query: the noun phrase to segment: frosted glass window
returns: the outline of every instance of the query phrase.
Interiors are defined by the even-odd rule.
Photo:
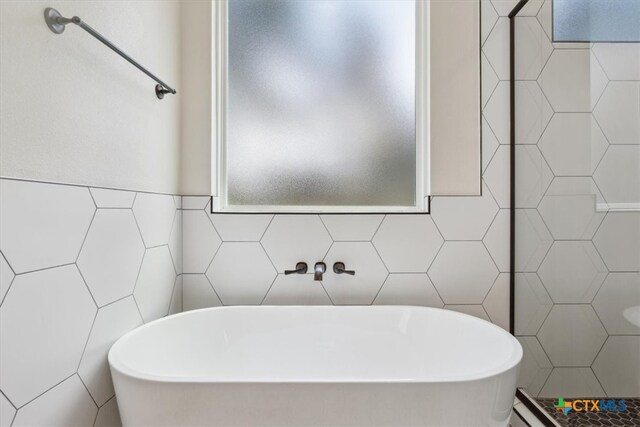
[[[640,42],[640,0],[553,0],[553,37],[555,42]]]
[[[318,1],[228,0],[226,169],[227,205],[319,206],[416,206],[416,5],[414,1],[380,1],[352,0]]]

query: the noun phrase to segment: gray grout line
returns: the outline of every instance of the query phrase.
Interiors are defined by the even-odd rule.
[[[74,372],[57,383],[47,389],[28,401],[16,409],[19,411],[20,410],[42,396],[69,379],[74,376],[77,375],[76,372]]]
[[[1,389],[0,392],[0,393],[9,403],[16,411],[17,413],[17,409],[16,407],[13,403],[6,395]]]
[[[80,381],[90,397],[96,408],[96,416],[99,409],[99,407],[97,403],[92,395],[84,381],[77,371],[76,374],[78,377]]]
[[[220,302],[222,306],[226,306],[225,305],[223,301],[217,291],[215,287],[209,278],[207,274],[203,274],[204,277],[207,281],[211,287],[213,289],[214,293]],[[184,294],[184,282],[183,284],[183,296]],[[183,303],[184,305],[184,301],[183,299]]]
[[[88,345],[89,340],[90,340],[93,329],[97,320],[99,309],[96,309],[92,323],[88,334],[87,335],[83,348],[82,352],[75,370],[79,377],[80,377],[79,373],[78,373]]]
[[[258,304],[259,305],[263,305],[264,302],[267,296],[273,287],[279,275],[277,272],[276,273],[269,286],[267,290],[262,298]]]
[[[99,309],[99,306],[88,284],[77,263],[73,263],[80,276],[93,301],[96,307],[96,309]]]
[[[131,292],[131,295],[134,295],[136,289],[138,284],[138,282],[145,259],[147,256],[147,250],[145,249],[144,253],[139,265],[138,270],[134,284],[134,286]]]
[[[75,261],[71,261],[71,262],[53,266],[49,267],[46,267],[28,271],[23,272],[19,273],[15,273],[15,277],[33,273],[40,272],[57,268],[70,266],[71,265],[75,265]]]
[[[78,251],[78,253],[75,258],[76,265],[81,254],[93,224],[98,212],[97,208],[96,208],[93,213],[92,217],[88,226],[84,234],[84,236],[82,242]]]
[[[2,176],[0,174],[0,180],[5,180],[12,181],[33,183],[49,185],[56,185],[79,188],[111,190],[115,191],[133,193],[140,193],[162,195],[168,195],[173,196],[178,194],[172,193],[157,192],[141,190],[126,189],[110,187],[88,185],[49,181],[14,177]]]

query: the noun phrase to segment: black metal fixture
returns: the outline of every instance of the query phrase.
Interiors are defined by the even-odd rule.
[[[509,273],[510,283],[509,332],[515,336],[515,242],[516,244],[515,235],[515,224],[516,206],[515,202],[516,192],[516,181],[515,177],[516,167],[515,154],[516,142],[516,125],[515,104],[516,100],[515,79],[515,17],[530,0],[520,0],[508,15],[510,27],[509,40],[510,87],[510,170],[509,174],[510,184],[510,241],[509,245],[510,249],[510,269]],[[534,399],[527,395],[521,387],[516,390],[516,396],[536,417],[545,427],[555,425],[548,415],[535,403]]]
[[[509,40],[510,86],[510,222],[510,268],[509,277],[510,289],[509,332],[515,336],[515,330],[514,326],[515,320],[515,236],[515,217],[516,213],[515,196],[516,185],[515,178],[515,150],[516,146],[515,142],[516,136],[515,102],[515,19],[517,15],[530,0],[520,0],[508,15],[510,27]]]
[[[298,262],[295,269],[293,270],[285,270],[284,273],[285,275],[298,274],[303,274],[307,273],[308,269],[307,263],[303,262]]]
[[[326,264],[323,262],[317,262],[314,267],[314,280],[317,281],[321,281],[323,277],[323,275],[326,271]]]
[[[346,270],[345,268],[345,264],[342,262],[338,262],[334,263],[333,268],[334,273],[339,274],[346,274],[354,276],[356,271],[352,270]]]
[[[65,18],[55,9],[50,7],[45,9],[44,14],[45,21],[50,30],[56,34],[62,34],[68,24],[72,23],[80,27],[111,49],[137,68],[155,81],[156,81],[155,92],[158,99],[163,99],[165,94],[176,94],[176,90],[172,88],[118,48],[94,29],[82,21],[80,17],[74,16],[71,18]]]

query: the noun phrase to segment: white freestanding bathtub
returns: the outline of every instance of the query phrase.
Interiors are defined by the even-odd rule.
[[[145,325],[120,338],[109,351],[109,360],[122,420],[125,426],[383,426],[508,426],[522,351],[517,340],[499,327],[477,318],[447,310],[407,306],[345,307],[269,306],[243,307],[205,309],[177,314]]]

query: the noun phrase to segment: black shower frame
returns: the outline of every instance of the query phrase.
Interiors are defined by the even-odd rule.
[[[509,289],[509,330],[511,334],[515,336],[515,228],[516,202],[515,204],[516,190],[516,181],[515,177],[516,165],[515,157],[516,139],[516,124],[515,103],[516,99],[515,80],[515,19],[519,13],[530,0],[520,0],[508,15],[509,21],[509,38],[510,98],[510,170],[509,174],[510,188],[510,216],[509,220],[510,236],[509,250],[510,254]],[[545,427],[553,427],[557,425],[553,421],[550,416],[535,403],[534,399],[527,394],[521,387],[516,390],[516,396],[530,412],[532,412]]]

